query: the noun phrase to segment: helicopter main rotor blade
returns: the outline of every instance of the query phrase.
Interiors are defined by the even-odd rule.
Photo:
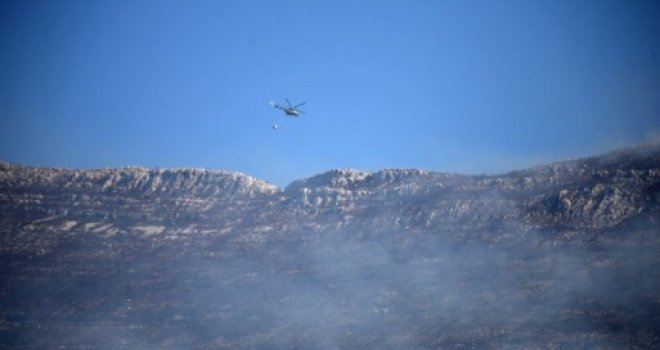
[[[298,107],[306,104],[306,102],[304,102],[299,104],[295,106],[293,107],[296,108]]]
[[[287,105],[291,108],[292,107],[288,99],[289,98],[285,99],[287,103]]]

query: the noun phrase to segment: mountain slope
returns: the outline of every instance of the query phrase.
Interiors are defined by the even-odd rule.
[[[275,229],[289,231],[312,228],[320,231],[342,227],[365,230],[414,230],[449,235],[484,232],[494,235],[502,231],[561,230],[594,231],[613,228],[626,222],[657,220],[659,207],[660,157],[657,145],[614,152],[603,156],[558,163],[496,176],[470,176],[414,170],[394,169],[372,173],[350,170],[334,170],[292,183],[284,190],[242,174],[191,169],[169,170],[152,170],[141,168],[82,170],[31,168],[5,164],[0,167],[0,209],[2,213],[2,234],[5,240],[19,236],[49,232],[87,232],[104,235],[138,233],[167,235],[172,237],[190,234],[224,234],[230,232],[261,232]]]
[[[493,176],[474,176],[409,169],[389,169],[371,173],[347,169],[334,170],[293,182],[283,190],[240,173],[187,169],[155,169],[133,168],[85,170],[39,168],[0,163],[0,348],[52,348],[271,349],[312,348],[319,349],[548,348],[652,348],[660,346],[660,170],[660,145],[650,145]]]

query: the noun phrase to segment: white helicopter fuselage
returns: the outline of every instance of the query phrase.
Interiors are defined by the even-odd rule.
[[[299,117],[301,113],[297,110],[293,108],[282,108],[282,109],[285,113],[287,116],[298,117]]]
[[[285,116],[295,117],[299,117],[303,114],[305,113],[305,112],[297,108],[298,107],[305,104],[305,102],[302,103],[294,106],[291,105],[287,98],[287,105],[289,106],[282,106],[273,101],[269,102],[269,104],[275,108],[282,110],[285,114]],[[273,124],[273,129],[277,129],[277,124]]]

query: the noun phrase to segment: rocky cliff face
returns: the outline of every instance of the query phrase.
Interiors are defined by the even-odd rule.
[[[411,169],[390,169],[371,173],[343,168],[293,182],[284,190],[240,173],[189,169],[153,169],[137,168],[82,170],[39,168],[0,163],[0,347],[7,348],[398,348],[558,348],[566,338],[578,347],[653,347],[660,343],[660,256],[660,145],[650,145],[493,176],[472,176]]]
[[[266,240],[269,232],[312,230],[320,232],[334,229],[382,231],[398,230],[434,233],[452,239],[468,234],[485,233],[493,240],[502,232],[557,231],[595,231],[611,229],[631,221],[656,221],[659,213],[660,153],[656,145],[615,152],[599,157],[563,162],[497,176],[469,176],[410,169],[391,169],[371,173],[346,169],[335,170],[294,182],[283,190],[243,174],[192,169],[154,170],[139,168],[76,170],[23,167],[7,164],[0,165],[0,208],[5,249],[28,249],[20,243],[21,237],[41,236],[45,233],[90,234],[105,236],[120,234],[156,235],[176,239],[190,235],[262,234]]]
[[[88,171],[23,167],[6,164],[0,166],[0,198],[2,214],[2,235],[7,240],[4,248],[21,249],[30,249],[22,240],[39,240],[47,233],[56,240],[58,235],[77,234],[90,234],[108,237],[118,234],[131,234],[175,236],[193,234],[222,233],[244,220],[246,215],[263,202],[265,197],[278,192],[277,188],[262,181],[239,173],[221,172],[195,169],[153,170],[142,168],[105,169]]]

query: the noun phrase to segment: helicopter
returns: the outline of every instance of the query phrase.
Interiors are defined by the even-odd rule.
[[[285,116],[295,117],[299,117],[306,112],[297,108],[307,103],[305,102],[292,106],[288,99],[285,99],[287,104],[286,107],[278,105],[275,101],[270,101],[269,104],[275,108],[282,110],[285,114]],[[284,119],[282,119],[272,125],[273,130],[277,130],[279,126],[278,124]]]
[[[292,106],[288,99],[285,99],[288,107],[284,107],[277,104],[276,102],[272,101],[269,104],[275,108],[283,110],[286,116],[299,117],[300,115],[305,113],[305,112],[297,108],[305,104],[307,102],[304,102],[294,106]]]

